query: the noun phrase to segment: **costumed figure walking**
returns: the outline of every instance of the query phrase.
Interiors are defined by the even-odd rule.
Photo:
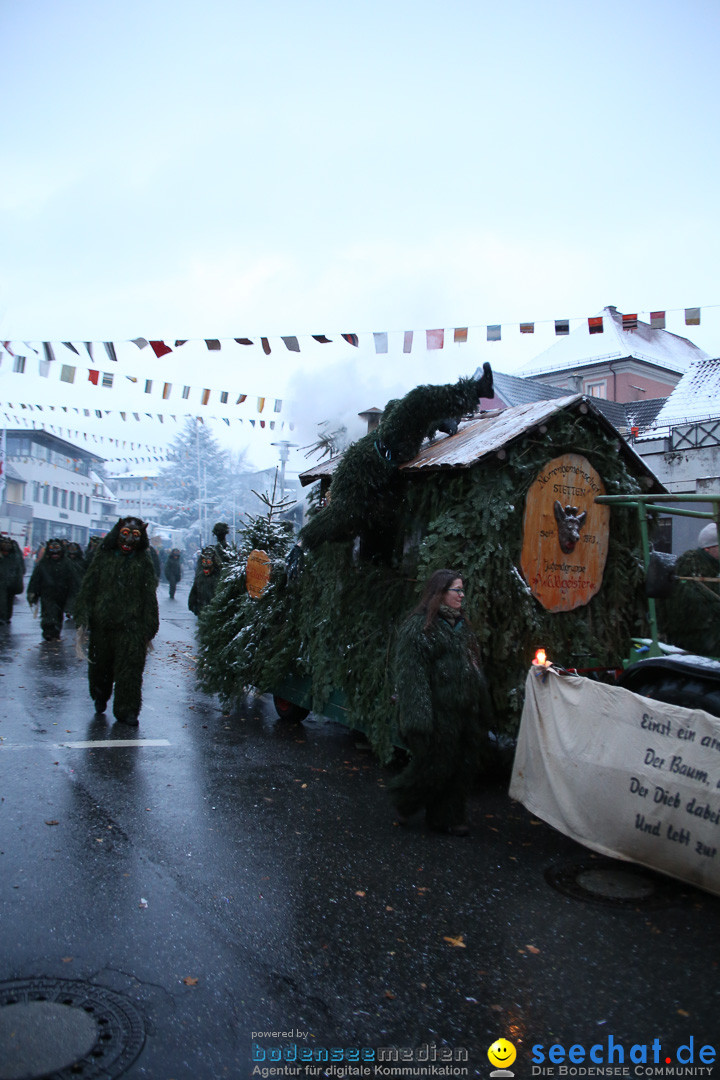
[[[24,562],[21,549],[15,540],[7,533],[1,533],[0,538],[0,624],[10,624],[12,617],[15,596],[23,592]]]
[[[74,581],[73,588],[66,604],[66,615],[72,618],[74,611],[74,601],[83,579],[86,568],[86,562],[82,549],[78,543],[70,542],[66,548],[66,557],[73,572]]]
[[[64,542],[56,537],[48,540],[30,578],[27,588],[27,602],[32,606],[40,601],[42,637],[46,640],[57,640],[60,636],[66,609],[75,584],[75,575],[67,557]]]
[[[174,600],[177,586],[182,578],[182,556],[179,548],[173,548],[170,552],[165,562],[164,569],[165,577],[169,584],[169,598]]]
[[[142,703],[142,682],[147,650],[159,627],[155,569],[148,549],[147,524],[134,516],[120,519],[99,545],[86,573],[75,603],[75,620],[78,627],[89,630],[88,653],[88,670],[89,690],[98,714],[104,713],[114,688],[113,713],[117,721],[137,726]]]
[[[222,562],[215,546],[207,546],[201,551],[195,576],[188,600],[188,607],[197,617],[211,601],[215,593],[220,577]]]
[[[477,775],[492,716],[492,707],[475,637],[463,613],[463,579],[454,569],[435,570],[425,585],[420,602],[400,628],[396,647],[395,668],[400,733],[411,755],[410,764],[388,785],[400,825],[407,825],[412,814],[424,808],[426,821],[429,828],[459,836],[467,836],[466,797]]]

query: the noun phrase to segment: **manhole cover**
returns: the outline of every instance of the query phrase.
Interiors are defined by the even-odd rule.
[[[598,860],[589,860],[550,867],[545,873],[546,880],[553,888],[573,898],[610,906],[635,908],[665,906],[670,900],[670,885],[662,879],[638,867],[622,863]]]
[[[0,1080],[73,1080],[80,1077],[90,1080],[112,1080],[122,1074],[136,1058],[143,1046],[145,1034],[141,1015],[127,999],[107,989],[78,981],[41,978],[0,983]]]

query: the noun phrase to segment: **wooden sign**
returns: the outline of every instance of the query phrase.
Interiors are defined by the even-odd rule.
[[[605,494],[604,486],[597,472],[583,455],[567,454],[550,461],[541,471],[527,493],[523,527],[522,570],[533,594],[546,610],[553,612],[566,611],[587,604],[600,588],[608,551],[610,508],[594,502],[595,497]]]
[[[253,598],[261,597],[270,579],[271,573],[271,559],[265,551],[253,550],[248,556],[246,566],[246,586],[248,594]]]

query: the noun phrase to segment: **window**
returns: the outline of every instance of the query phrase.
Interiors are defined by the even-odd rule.
[[[50,485],[45,484],[43,490],[43,496],[42,500],[45,505],[49,504],[50,498]]]
[[[57,487],[53,486],[52,504],[55,508],[59,505],[59,501],[60,493]]]
[[[67,509],[68,495],[67,490],[61,490],[61,505],[62,509]]]
[[[75,510],[75,492],[69,492],[69,510]]]
[[[605,399],[607,398],[607,384],[604,380],[601,382],[588,383],[586,386],[586,393],[593,397]]]

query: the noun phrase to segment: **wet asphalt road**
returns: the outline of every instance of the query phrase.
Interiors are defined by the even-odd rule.
[[[392,771],[380,767],[358,736],[334,723],[311,717],[299,727],[276,719],[271,701],[251,698],[230,717],[194,686],[194,617],[187,610],[185,581],[173,602],[160,586],[161,630],[147,664],[139,730],[95,717],[70,627],[59,643],[45,643],[22,595],[11,628],[0,628],[0,926],[0,981],[41,977],[78,980],[125,995],[144,1017],[145,1045],[123,1076],[156,1080],[210,1080],[253,1075],[252,1042],[267,1048],[284,1042],[253,1033],[304,1031],[302,1046],[467,1048],[469,1076],[489,1076],[488,1046],[502,1036],[516,1045],[515,1077],[530,1077],[532,1045],[622,1043],[626,1049],[658,1038],[674,1059],[678,1044],[720,1044],[720,901],[706,894],[660,877],[649,899],[618,906],[572,897],[548,884],[545,873],[596,858],[509,801],[503,781],[479,790],[472,802],[468,840],[394,826],[384,786]],[[144,745],[86,746],[71,744],[150,739]]]

